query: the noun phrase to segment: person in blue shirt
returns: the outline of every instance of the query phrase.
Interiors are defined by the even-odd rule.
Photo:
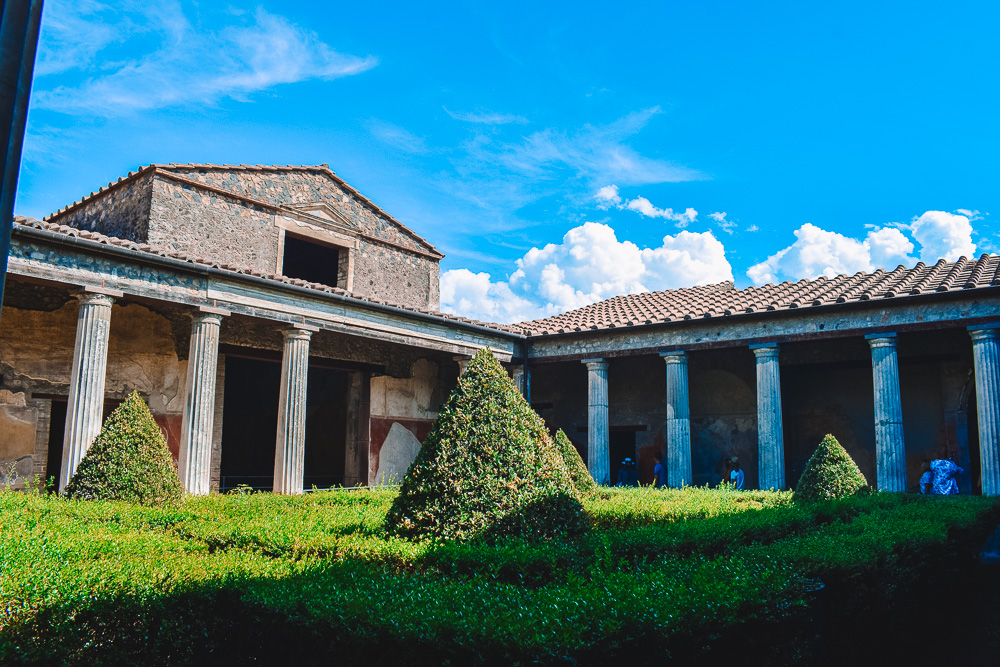
[[[626,457],[622,461],[619,468],[617,482],[616,486],[621,487],[634,487],[639,485],[637,478],[635,463],[630,457]]]
[[[729,469],[728,481],[735,489],[740,490],[744,489],[745,475],[740,467],[739,458],[734,456],[727,460],[727,466]]]
[[[653,486],[657,488],[666,488],[666,469],[662,462],[662,455],[658,452],[654,454],[654,459],[656,463],[654,467],[654,475]]]
[[[930,462],[930,468],[932,475],[932,494],[937,495],[950,495],[959,494],[959,490],[957,478],[964,470],[949,459],[936,459]]]

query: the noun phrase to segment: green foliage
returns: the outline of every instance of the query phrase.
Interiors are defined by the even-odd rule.
[[[387,527],[403,536],[455,539],[567,535],[579,533],[587,527],[582,505],[561,457],[539,416],[532,410],[489,350],[484,348],[473,358],[442,410],[403,481],[399,495],[387,516]]]
[[[767,662],[771,645],[781,658],[796,620],[805,614],[812,578],[820,577],[838,595],[828,599],[826,624],[839,623],[846,593],[877,598],[882,616],[894,595],[925,594],[918,576],[948,566],[941,554],[974,552],[1000,519],[1000,503],[991,498],[960,496],[940,498],[875,493],[809,504],[791,503],[789,494],[686,487],[682,490],[610,489],[586,498],[597,527],[574,538],[542,541],[511,539],[495,543],[411,541],[389,534],[382,525],[397,492],[383,489],[319,492],[296,497],[261,494],[188,497],[178,506],[151,507],[121,502],[76,502],[42,494],[0,492],[0,664],[193,664],[273,660],[317,665],[354,659],[371,664],[604,664],[642,650],[686,664],[718,663],[727,647]]]
[[[795,490],[795,498],[806,502],[845,497],[859,492],[867,486],[867,481],[854,461],[833,435],[828,434],[823,439],[807,463]]]
[[[577,450],[563,430],[559,428],[554,437],[554,442],[562,457],[563,462],[578,493],[585,494],[598,490],[599,487],[593,479]]]
[[[133,392],[108,418],[68,484],[64,493],[70,498],[93,500],[121,500],[153,505],[177,502],[183,496],[183,489],[163,435],[144,402],[137,392]]]

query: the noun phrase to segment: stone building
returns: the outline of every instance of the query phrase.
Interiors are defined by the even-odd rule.
[[[740,456],[750,486],[783,488],[794,484],[813,448],[826,432],[835,434],[878,488],[903,491],[916,486],[922,460],[947,454],[966,469],[962,492],[1000,493],[1000,370],[996,324],[1000,324],[1000,258],[993,256],[739,290],[730,283],[619,297],[551,318],[508,327],[438,313],[438,250],[338,178],[327,166],[295,167],[151,164],[41,221],[16,218],[0,330],[0,471],[18,485],[33,474],[65,483],[99,429],[103,415],[134,389],[142,394],[166,434],[186,487],[197,494],[244,484],[292,494],[313,486],[377,484],[402,476],[466,361],[479,347],[490,346],[552,428],[562,427],[582,451],[596,480],[614,480],[622,457],[638,457],[642,481],[650,481],[653,451],[664,451],[671,485],[716,483],[728,456]]]

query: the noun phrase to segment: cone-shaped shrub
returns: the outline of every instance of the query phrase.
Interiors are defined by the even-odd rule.
[[[589,472],[579,453],[562,429],[558,429],[553,440],[562,457],[565,466],[577,491],[582,494],[597,490],[598,486]]]
[[[843,497],[856,493],[868,485],[863,474],[848,453],[839,443],[833,435],[828,434],[823,439],[809,460],[795,490],[795,499],[805,501],[813,501]]]
[[[529,406],[488,349],[479,351],[462,375],[405,476],[401,488],[386,518],[386,527],[404,536],[462,540],[478,537],[490,539],[503,536],[545,536],[577,533],[587,526],[582,505],[560,455],[540,417]]]
[[[132,501],[152,505],[174,502],[182,498],[183,488],[163,435],[142,398],[134,391],[108,418],[65,489],[66,495],[71,498]]]

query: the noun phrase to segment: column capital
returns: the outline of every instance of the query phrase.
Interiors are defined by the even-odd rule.
[[[890,347],[895,348],[897,344],[897,334],[894,332],[884,332],[864,335],[866,340],[872,349]]]
[[[971,338],[975,342],[1000,338],[1000,323],[991,323],[987,324],[970,326],[967,329]]]
[[[215,307],[203,306],[198,307],[192,315],[196,318],[206,315],[214,315],[219,317],[219,319],[230,316],[232,313],[228,310]]]
[[[777,358],[780,351],[778,343],[772,343],[760,343],[748,345],[758,359]]]
[[[310,340],[313,333],[320,331],[317,327],[306,325],[293,325],[292,327],[282,330],[282,333],[285,340]]]
[[[78,300],[80,305],[110,306],[114,303],[116,296],[105,292],[89,291],[84,291],[75,295]],[[119,297],[124,295],[122,293],[118,293]]]
[[[581,360],[581,364],[582,363],[587,366],[589,370],[607,370],[608,362],[603,358],[590,358]]]
[[[687,364],[688,360],[687,356],[687,352],[678,350],[679,351],[674,351],[660,352],[660,355],[666,364]]]

